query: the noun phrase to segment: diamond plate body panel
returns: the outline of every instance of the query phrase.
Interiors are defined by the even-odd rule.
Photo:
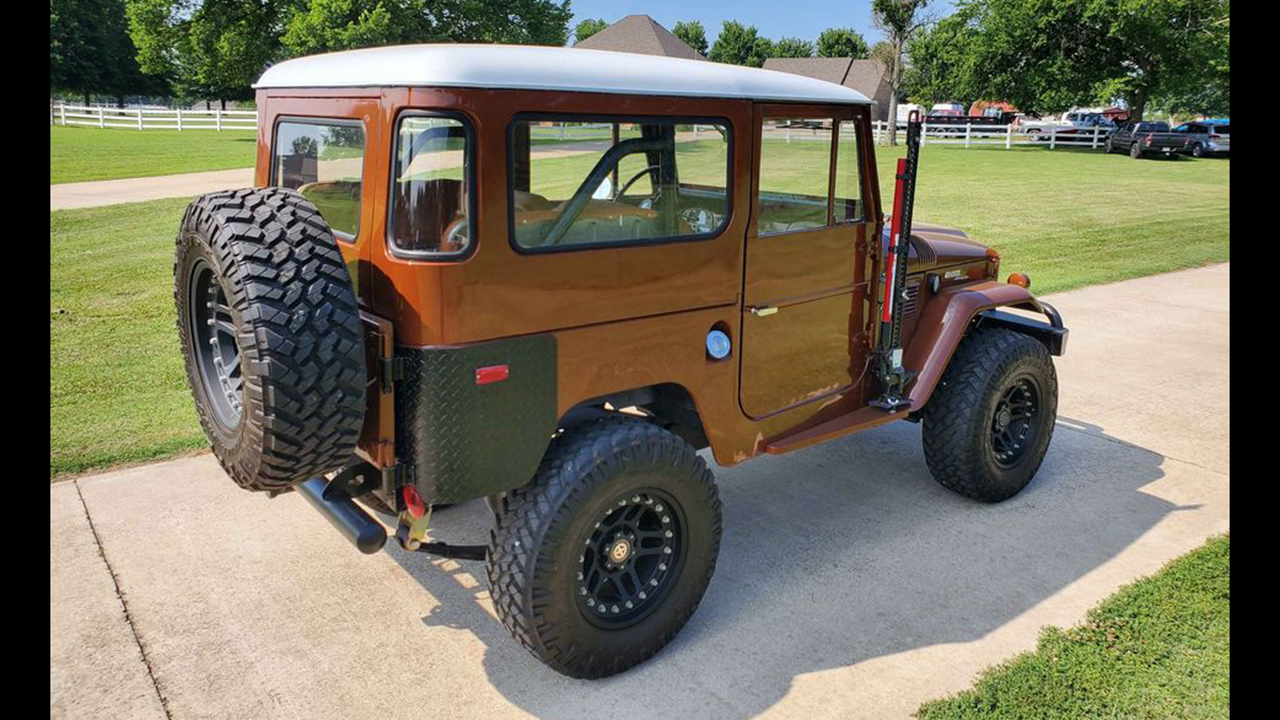
[[[453,503],[484,496],[524,485],[532,478],[557,426],[556,350],[554,336],[536,335],[454,347],[396,348],[396,357],[404,362],[404,373],[395,388],[396,448],[400,461],[412,467],[417,488],[427,503]],[[506,364],[511,372],[505,380],[484,385],[476,385],[476,368]]]

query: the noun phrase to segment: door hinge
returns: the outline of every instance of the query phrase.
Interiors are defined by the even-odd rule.
[[[407,359],[400,357],[393,357],[389,358],[381,358],[379,377],[381,391],[385,393],[393,391],[394,383],[405,378],[407,373]]]

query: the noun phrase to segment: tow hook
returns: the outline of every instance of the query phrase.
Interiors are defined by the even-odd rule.
[[[412,552],[419,552],[451,559],[484,561],[487,556],[487,547],[483,545],[452,545],[442,542],[430,542],[425,539],[432,514],[432,506],[424,503],[414,486],[403,486],[401,490],[406,509],[399,516],[396,537],[403,549]]]

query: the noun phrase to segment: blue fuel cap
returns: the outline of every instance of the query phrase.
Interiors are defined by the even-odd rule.
[[[731,348],[731,342],[727,334],[722,331],[713,329],[708,334],[706,340],[706,347],[708,355],[714,359],[718,360],[726,358],[730,354]]]

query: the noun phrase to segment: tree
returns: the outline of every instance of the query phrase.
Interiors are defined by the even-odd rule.
[[[791,58],[806,58],[813,57],[815,52],[814,43],[794,37],[783,37],[773,44],[768,57]]]
[[[906,48],[907,61],[902,82],[904,93],[913,101],[927,106],[946,101],[957,101],[967,105],[981,98],[977,91],[973,73],[973,45],[977,32],[971,24],[971,14],[963,5],[958,12],[923,29],[909,41]]]
[[[178,95],[187,98],[217,99],[221,101],[250,99],[253,95],[251,85],[269,64],[279,58],[281,28],[291,4],[261,0],[204,0],[197,5],[193,0],[128,0],[127,7],[130,34],[137,49],[137,59],[143,71],[170,78]]]
[[[702,55],[706,57],[709,47],[704,27],[700,21],[695,20],[691,21],[677,21],[672,30],[673,34]]]
[[[604,19],[592,19],[588,18],[577,23],[574,27],[573,33],[576,45],[609,26]]]
[[[907,44],[915,34],[927,21],[920,12],[929,0],[873,0],[872,7],[873,23],[885,33],[888,53],[886,66],[889,84],[892,90],[888,111],[889,125],[889,145],[896,145],[896,114],[904,67],[904,52]]]
[[[80,93],[87,104],[92,93],[113,95],[121,106],[125,95],[160,93],[165,91],[164,79],[143,75],[136,59],[137,50],[128,36],[124,0],[52,0],[50,15],[50,90]]]
[[[712,61],[760,68],[772,51],[772,43],[766,38],[760,37],[755,26],[745,26],[735,21],[729,20],[723,23],[721,31],[707,56]]]
[[[824,57],[863,59],[868,57],[869,49],[865,40],[861,35],[851,28],[829,28],[822,31],[817,39],[817,56]]]
[[[443,42],[512,43],[563,46],[568,38],[568,24],[572,16],[568,0],[557,3],[553,0],[306,0],[289,19],[282,41],[286,56],[395,44]]]
[[[1229,103],[1229,61],[1229,5],[1227,0],[974,0],[973,9],[979,34],[973,48],[973,67],[978,86],[990,97],[1008,100],[1022,109],[1043,113],[1066,111],[1070,106],[1123,99],[1135,119],[1141,119],[1149,105],[1188,108],[1195,106],[1220,109]]]

